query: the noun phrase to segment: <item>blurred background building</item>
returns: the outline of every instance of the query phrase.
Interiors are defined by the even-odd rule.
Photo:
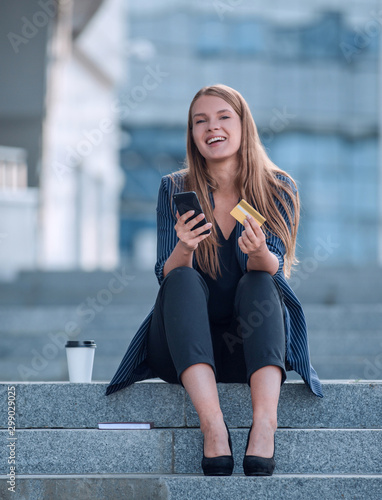
[[[126,178],[121,203],[121,250],[123,255],[138,255],[137,264],[145,265],[140,246],[147,248],[150,229],[155,239],[155,203],[160,176],[181,167],[185,154],[185,137],[188,106],[197,90],[205,85],[224,83],[239,90],[248,101],[263,142],[272,160],[297,180],[302,200],[302,212],[298,253],[301,260],[311,256],[318,244],[318,238],[330,239],[338,244],[324,265],[361,265],[382,263],[381,224],[381,161],[379,156],[381,111],[380,94],[382,87],[381,66],[381,47],[382,14],[377,1],[300,1],[276,2],[240,1],[185,2],[142,0],[131,4],[129,15],[129,33],[136,50],[129,64],[129,81],[121,96],[121,116],[125,139],[121,152],[121,162]],[[149,68],[159,68],[163,75],[154,90],[140,91]]]
[[[48,269],[110,269],[119,265],[119,197],[122,179],[118,156],[119,140],[119,120],[112,108],[115,91],[123,75],[127,28],[124,2],[120,0],[25,0],[17,3],[1,2],[0,24],[2,39],[0,47],[1,74],[0,111],[0,234],[0,275],[11,277],[19,270]]]
[[[108,269],[124,263],[151,270],[155,259],[155,206],[160,176],[182,167],[185,155],[185,136],[188,105],[196,91],[204,85],[222,82],[239,90],[248,101],[262,139],[272,160],[297,179],[303,204],[297,256],[302,260],[312,255],[322,239],[336,242],[323,266],[382,264],[381,153],[381,120],[380,90],[382,86],[381,40],[382,18],[378,0],[304,2],[296,0],[266,5],[259,1],[214,0],[197,2],[140,0],[127,7],[122,0],[39,0],[18,3],[18,8],[3,1],[1,21],[3,36],[0,52],[2,64],[0,107],[1,206],[4,216],[0,222],[0,272],[5,275],[24,269]]]
[[[186,125],[189,102],[201,87],[222,82],[239,90],[247,100],[270,158],[297,180],[303,206],[298,241],[299,265],[289,281],[305,307],[313,363],[321,378],[382,379],[382,104],[382,12],[379,0],[279,0],[266,3],[259,0],[138,0],[20,0],[16,2],[0,2],[0,380],[68,380],[64,348],[66,338],[94,339],[97,343],[94,380],[109,380],[119,365],[123,352],[155,300],[158,286],[153,270],[156,254],[156,203],[160,177],[184,166]]]

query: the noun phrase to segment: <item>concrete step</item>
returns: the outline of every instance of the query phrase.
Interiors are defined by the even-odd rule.
[[[155,294],[145,295],[145,301],[140,302],[133,292],[131,296],[127,298],[123,305],[113,303],[89,302],[85,300],[73,306],[67,305],[40,305],[36,306],[14,305],[0,308],[0,332],[9,334],[46,333],[64,331],[66,323],[73,320],[81,330],[89,331],[93,330],[122,331],[130,327],[129,323],[132,321],[140,323],[151,308],[155,301]],[[382,303],[380,304],[364,304],[338,305],[332,306],[307,304],[304,309],[310,332],[345,332],[381,331],[382,317]]]
[[[382,337],[380,331],[365,331],[361,332],[310,332],[310,341],[311,357],[313,365],[322,379],[382,379]],[[41,381],[68,381],[68,374],[66,356],[64,346],[66,341],[69,337],[60,332],[41,335],[37,334],[16,334],[0,337],[0,380]],[[125,331],[104,331],[94,330],[87,332],[82,332],[80,338],[94,339],[97,345],[93,370],[93,381],[110,380],[114,374],[131,339],[139,326],[138,322],[131,321]],[[293,372],[288,372],[288,379],[293,379]],[[299,378],[297,374],[294,379]]]
[[[93,331],[119,332],[131,327],[130,323],[140,324],[144,317],[149,311],[153,303],[140,304],[131,300],[122,305],[111,304],[95,304],[91,306],[84,302],[76,306],[10,306],[0,308],[0,332],[11,335],[28,334],[37,334],[42,335],[53,332],[62,332],[69,331],[65,328],[70,321],[76,324],[72,331],[78,328],[83,332],[87,333]]]
[[[84,300],[88,294],[93,294],[105,288],[109,288],[109,283],[115,276],[114,272],[121,276],[130,276],[124,282],[124,290],[114,297],[115,302],[123,303],[130,290],[134,290],[139,296],[144,296],[141,292],[150,292],[153,286],[158,286],[153,270],[145,271],[135,269],[127,264],[114,271],[96,271],[91,272],[75,271],[30,271],[21,272],[13,282],[0,282],[0,301],[4,304],[77,304]],[[347,267],[341,268],[328,266],[307,260],[302,261],[292,275],[290,283],[303,304],[314,303],[328,304],[371,303],[377,304],[382,302],[382,269],[374,266],[351,268]]]
[[[310,339],[311,361],[321,379],[346,379],[350,380],[369,379],[382,379],[382,337],[380,331],[348,332],[310,332]],[[0,380],[41,381],[68,381],[68,374],[66,356],[64,346],[69,337],[61,332],[42,334],[16,334],[0,337]],[[97,345],[93,370],[93,381],[110,380],[114,374],[128,345],[139,326],[138,322],[131,321],[124,331],[106,331],[92,330],[81,332],[80,339],[94,339]],[[288,372],[288,379],[299,379],[298,375],[293,376],[293,372]]]
[[[105,473],[112,474],[135,473],[174,474],[202,473],[201,464],[203,441],[200,429],[184,429],[155,429],[143,431],[103,431],[96,429],[48,429],[18,430],[12,439],[16,438],[17,474],[88,474]],[[344,429],[278,429],[275,437],[277,473],[282,474],[382,474],[382,429]],[[231,429],[232,442],[235,462],[234,473],[243,473],[242,465],[248,429]],[[12,442],[8,440],[8,430],[0,431],[1,451],[0,474],[6,474],[9,469],[7,459],[9,452],[7,445]]]
[[[157,475],[127,474],[113,475],[97,474],[95,475],[76,475],[16,476],[17,497],[6,489],[6,478],[0,475],[0,482],[4,500],[66,500],[70,498],[76,500],[221,500],[277,500],[281,499],[294,500],[337,500],[381,500],[382,475],[283,475],[275,474],[270,478],[265,477],[251,478],[239,475],[228,477],[206,477],[199,475]]]
[[[105,396],[106,383],[97,382],[88,384],[54,383],[14,383],[16,395],[16,425],[18,429],[64,428],[68,429],[97,428],[99,422],[138,421],[153,421],[156,428],[191,428],[199,426],[198,417],[186,392],[181,386],[158,381],[145,381],[133,385],[109,396]],[[308,429],[382,429],[382,381],[362,381],[357,383],[345,381],[323,381],[324,398],[316,398],[302,382],[286,382],[281,390],[278,414],[278,424],[280,428]],[[245,384],[218,384],[219,396],[223,413],[229,426],[241,428],[250,426],[252,419],[252,411],[249,387]],[[6,408],[8,383],[1,383],[0,388],[0,401]],[[0,415],[0,428],[7,429],[7,414],[3,411]]]
[[[242,462],[251,414],[249,387],[239,384],[219,384],[219,394],[224,415],[231,431],[235,462],[234,476],[218,478],[203,477],[200,465],[203,443],[197,416],[182,386],[153,381],[135,384],[108,397],[104,396],[106,383],[79,384],[61,383],[14,383],[16,396],[16,431],[15,435],[17,468],[15,493],[8,491],[9,470],[7,445],[11,442],[7,426],[6,412],[1,415],[0,450],[1,498],[22,500],[107,499],[171,500],[277,499],[300,500],[345,499],[380,500],[382,487],[382,382],[373,381],[354,383],[343,381],[324,381],[324,399],[316,398],[302,383],[290,382],[283,385],[279,408],[279,425],[275,439],[276,472],[272,478],[248,478],[243,476]],[[128,420],[153,420],[156,427],[148,431],[102,431],[95,428],[100,421],[123,421]],[[9,384],[0,384],[0,400],[5,408]]]
[[[150,296],[154,296],[158,288],[158,283],[154,271],[138,271],[130,267],[123,266],[113,271],[95,271],[91,272],[79,271],[50,271],[22,272],[11,282],[0,281],[0,302],[5,305],[60,305],[64,304],[76,306],[87,300],[88,296],[101,302],[111,295],[111,302],[123,304],[131,297],[135,297],[135,302],[146,302]]]
[[[41,358],[40,353],[38,356],[39,362],[36,366],[36,356],[38,351],[33,348],[30,355],[16,358],[8,356],[5,360],[0,360],[0,380],[18,380],[35,382],[48,381],[56,382],[68,380],[68,371],[65,350],[59,351],[51,351],[55,354],[53,359]],[[101,355],[97,356],[93,370],[93,375],[92,380],[96,381],[105,380],[111,380],[122,358],[122,352],[118,355],[111,356]],[[97,345],[99,345],[98,339],[92,335],[92,339],[96,340]]]
[[[67,338],[90,338],[96,340],[97,346],[93,376],[94,380],[106,380],[111,378],[120,362],[122,355],[152,305],[135,303],[130,300],[124,306],[113,304],[102,306],[49,306],[32,307],[14,306],[0,309],[0,380],[47,381],[67,380],[67,372],[64,346]],[[381,338],[382,312],[382,305],[372,305],[332,306],[307,305],[305,309],[309,330],[310,347],[312,355],[312,363],[322,379],[382,379],[382,342]]]

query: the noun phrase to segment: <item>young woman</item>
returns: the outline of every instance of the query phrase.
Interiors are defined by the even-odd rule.
[[[216,383],[248,383],[252,391],[253,423],[249,431],[243,466],[246,475],[272,475],[274,468],[274,436],[277,426],[277,411],[280,389],[286,378],[286,371],[293,369],[301,375],[314,394],[321,397],[321,385],[316,373],[310,364],[305,318],[300,303],[286,281],[295,260],[295,248],[299,217],[299,199],[295,183],[291,177],[270,161],[261,142],[247,103],[236,90],[223,85],[201,88],[192,101],[189,109],[186,168],[163,178],[160,186],[157,209],[158,253],[155,270],[160,286],[156,302],[135,336],[107,390],[108,395],[139,380],[157,376],[170,383],[182,384],[188,393],[199,416],[201,430],[204,436],[203,470],[205,475],[231,475],[233,468],[231,440],[219,403]],[[183,191],[196,191],[204,213],[189,221],[192,210],[179,217],[172,195]],[[241,199],[246,199],[267,221],[262,227],[250,216],[241,224],[229,214]],[[198,229],[193,228],[205,217],[208,222]]]

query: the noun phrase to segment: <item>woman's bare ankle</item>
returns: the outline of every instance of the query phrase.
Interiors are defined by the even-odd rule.
[[[199,416],[200,422],[200,428],[203,433],[203,434],[207,432],[212,428],[218,428],[222,426],[226,427],[225,426],[224,423],[224,419],[223,415],[221,411],[218,411],[213,413],[209,412],[208,414],[201,415]]]
[[[274,453],[274,435],[277,429],[277,419],[273,418],[269,418],[265,415],[254,417],[254,419],[248,449],[246,453],[248,455],[253,455],[271,459]]]
[[[207,458],[225,455],[230,455],[231,453],[228,442],[228,434],[225,425],[223,415],[216,414],[215,416],[210,415],[201,422],[201,430],[204,436],[204,454]]]

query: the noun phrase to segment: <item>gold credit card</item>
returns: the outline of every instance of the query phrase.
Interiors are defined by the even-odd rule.
[[[267,220],[250,205],[243,199],[234,208],[230,213],[234,218],[244,225],[244,220],[247,215],[251,215],[259,224],[260,226]]]

